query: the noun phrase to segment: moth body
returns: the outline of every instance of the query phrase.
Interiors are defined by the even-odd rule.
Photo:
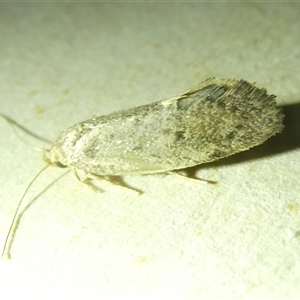
[[[72,167],[85,172],[103,176],[108,175],[151,174],[189,167],[219,159],[250,148],[260,144],[270,137],[283,129],[282,121],[284,116],[276,106],[275,95],[268,95],[265,89],[258,88],[244,80],[226,79],[221,80],[209,79],[173,98],[93,118],[76,124],[64,131],[53,144],[50,153],[50,162]]]

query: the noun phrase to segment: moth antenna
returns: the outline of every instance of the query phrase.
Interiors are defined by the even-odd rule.
[[[11,259],[10,250],[12,245],[14,234],[16,229],[15,226],[17,225],[16,221],[19,214],[20,207],[29,189],[42,172],[44,172],[51,164],[49,163],[44,167],[36,174],[27,187],[24,192],[19,202],[12,221],[8,232],[6,237],[2,253],[1,257],[3,258],[1,259]],[[11,238],[11,239],[8,238],[12,237]]]
[[[28,142],[23,139],[15,129],[14,125],[23,131],[37,139],[41,140],[49,144],[51,144],[51,141],[34,133],[23,126],[19,124],[15,121],[9,117],[1,113],[0,112],[0,116],[7,121],[18,138],[23,142],[36,150],[41,150],[41,148],[38,148],[29,144]],[[13,124],[14,126],[12,126]]]

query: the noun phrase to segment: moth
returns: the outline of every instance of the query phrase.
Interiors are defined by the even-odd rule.
[[[78,123],[62,132],[52,146],[49,157],[49,163],[58,165],[69,166],[89,174],[95,174],[100,176],[113,175],[131,175],[156,173],[185,168],[216,160],[243,151],[260,144],[276,133],[280,132],[283,128],[282,122],[283,116],[280,109],[276,108],[275,96],[267,94],[266,90],[258,88],[244,80],[228,79],[209,79],[191,88],[176,97],[129,109],[115,112]]]
[[[50,150],[44,154],[44,160],[50,165],[61,167],[72,167],[75,171],[75,175],[80,179],[75,170],[79,170],[86,174],[87,179],[82,181],[96,189],[89,179],[95,177],[104,179],[108,176],[119,176],[160,173],[190,167],[204,163],[214,161],[245,150],[260,144],[283,129],[283,113],[276,106],[275,96],[267,93],[266,89],[257,87],[244,80],[211,78],[195,86],[172,98],[90,119],[76,124],[65,130],[54,142]],[[20,201],[7,236],[2,256],[9,252],[8,239],[13,229],[20,205],[29,187],[41,172],[41,170],[27,188]]]

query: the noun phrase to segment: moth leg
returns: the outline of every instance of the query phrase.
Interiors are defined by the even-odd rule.
[[[73,171],[75,176],[80,182],[85,184],[94,191],[99,193],[100,192],[104,192],[103,190],[95,185],[91,182],[95,179],[98,180],[104,180],[115,185],[132,190],[140,194],[144,193],[140,190],[132,187],[126,184],[122,179],[122,177],[118,176],[103,176],[95,174],[90,173],[86,173],[86,178],[82,179],[80,177],[77,171],[74,167]]]
[[[128,185],[123,179],[123,177],[119,176],[102,176],[95,174],[88,174],[90,175],[94,178],[97,179],[101,179],[109,182],[113,184],[124,188],[129,189],[136,192],[140,195],[141,194],[144,192],[136,188],[134,188]]]
[[[189,174],[188,173],[184,174],[183,175],[182,170],[178,171],[174,170],[176,171],[172,171],[168,173],[176,174],[180,176],[184,177],[190,180],[195,180],[204,184],[217,184],[217,182],[215,181],[203,179],[199,178],[194,175],[192,176]]]
[[[78,174],[76,169],[74,168],[73,167],[73,172],[78,181],[86,185],[90,188],[95,192],[100,193],[104,192],[105,191],[100,188],[96,186],[92,183],[93,178],[87,176],[86,178],[82,179]]]

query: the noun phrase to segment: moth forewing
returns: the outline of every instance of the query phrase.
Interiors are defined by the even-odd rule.
[[[283,128],[282,122],[283,116],[280,109],[276,108],[275,96],[267,94],[266,90],[258,88],[244,80],[226,79],[221,80],[210,79],[187,90],[178,96],[172,98],[94,118],[74,125],[62,133],[54,143],[49,157],[52,162],[58,161],[64,165],[71,166],[86,172],[101,175],[117,175],[157,173],[194,166],[199,164],[216,160],[250,148],[260,144]]]

